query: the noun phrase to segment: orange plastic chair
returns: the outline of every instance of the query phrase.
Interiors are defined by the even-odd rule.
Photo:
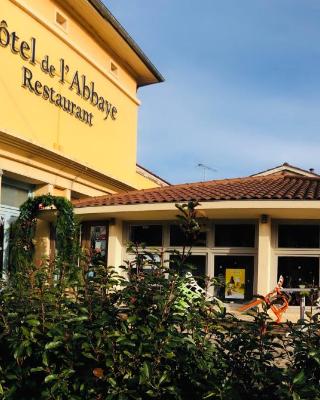
[[[244,305],[237,310],[243,312],[264,303],[272,310],[276,317],[276,323],[280,323],[282,315],[285,313],[289,305],[289,299],[287,295],[281,290],[283,285],[284,279],[281,275],[278,282],[274,290],[262,298],[256,299],[249,303]],[[281,300],[282,302],[280,305],[275,303],[276,300]]]

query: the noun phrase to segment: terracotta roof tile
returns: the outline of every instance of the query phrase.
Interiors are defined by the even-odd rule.
[[[100,206],[123,205],[181,202],[195,200],[203,202],[208,201],[261,199],[294,200],[316,200],[320,199],[320,178],[299,176],[281,175],[276,174],[256,177],[247,177],[243,178],[219,180],[161,187],[158,188],[127,192],[118,194],[83,199],[74,201],[75,208]]]

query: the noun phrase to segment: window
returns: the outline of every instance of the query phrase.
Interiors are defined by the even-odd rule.
[[[281,274],[284,278],[284,288],[317,287],[319,284],[319,257],[305,257],[282,256],[278,258],[278,279]],[[290,305],[298,306],[300,304],[301,292],[291,292],[290,295],[291,296]],[[306,297],[306,304],[310,305],[311,298],[308,294]],[[316,294],[318,298],[318,294],[316,293]]]
[[[13,207],[18,208],[28,199],[31,188],[30,188],[22,183],[13,181],[3,178],[1,189],[1,204]]]
[[[278,247],[287,248],[319,248],[319,225],[304,225],[282,224],[278,226]]]
[[[58,11],[56,11],[56,15],[55,20],[58,26],[59,26],[65,31],[67,31],[67,19]]]
[[[206,232],[200,232],[197,238],[194,242],[191,241],[187,242],[184,233],[180,227],[179,225],[170,225],[170,246],[176,246],[191,245],[197,247],[206,247],[207,240],[207,236]]]
[[[91,244],[90,249],[91,247],[92,259],[92,264],[95,265],[106,260],[107,248],[107,231],[106,226],[101,226],[95,225],[97,226],[91,226],[90,234]]]
[[[215,246],[220,247],[255,247],[255,224],[215,224]]]
[[[217,296],[223,300],[238,301],[248,300],[252,298],[253,294],[254,264],[254,256],[215,256],[215,276],[221,285],[217,287]]]
[[[172,255],[170,257],[170,267],[173,268],[178,271],[182,274],[184,274],[189,271],[193,273],[192,274],[196,279],[199,285],[203,287],[205,286],[206,267],[207,261],[207,257],[204,255],[191,255],[187,258],[185,263],[188,268],[182,269],[179,270],[179,266],[174,262],[177,257],[178,256]]]
[[[148,251],[148,253],[152,253],[152,256],[147,256],[142,258],[133,252],[128,252],[126,258],[126,262],[130,262],[130,272],[134,274],[136,274],[139,270],[140,274],[142,272],[147,274],[152,272],[153,270],[157,269],[157,263],[159,266],[162,262],[161,256],[155,252]]]
[[[284,287],[291,288],[299,288],[300,285],[304,285],[307,287],[318,286],[319,282],[319,257],[305,257],[283,256],[278,257],[278,278],[281,274],[284,278]]]
[[[139,244],[144,244],[147,246],[162,246],[162,225],[132,225],[130,228],[130,233],[129,240],[134,243]]]

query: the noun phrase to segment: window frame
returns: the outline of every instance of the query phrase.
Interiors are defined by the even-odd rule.
[[[208,241],[209,243],[208,236],[209,238],[208,232],[210,228],[208,228],[207,224],[202,224],[202,228],[200,222],[200,232],[206,234],[206,241],[205,246],[196,245],[192,246],[193,249],[206,248],[208,248]],[[182,245],[172,245],[171,242],[171,227],[174,226],[178,227],[179,229],[179,225],[176,220],[174,224],[174,222],[167,224],[168,226],[168,246],[172,248],[182,247]]]
[[[319,220],[274,220],[273,223],[272,227],[273,247],[278,251],[292,251],[296,250],[301,251],[315,251],[319,253],[320,253],[320,224]],[[279,247],[279,225],[309,225],[318,226],[319,230],[319,246],[317,247],[309,247],[305,248],[303,247]]]
[[[257,252],[243,252],[231,251],[229,252],[218,252],[214,254],[213,262],[214,274],[213,276],[216,277],[215,265],[216,263],[216,257],[222,256],[239,257],[251,257],[253,258],[252,269],[252,294],[254,295],[258,293],[256,293],[257,285],[257,278],[258,260],[258,256]],[[236,299],[228,300],[224,299],[223,301],[226,303],[245,303],[249,300],[245,298],[246,299],[240,300]],[[215,292],[215,296],[216,294],[217,296],[218,288],[214,288]]]
[[[1,197],[0,195],[1,201],[1,206],[7,208],[14,210],[18,210],[21,208],[3,203],[3,195],[2,190],[3,192],[3,186],[11,187],[11,188],[23,190],[23,191],[27,192],[27,199],[33,197],[33,193],[34,191],[35,185],[30,183],[25,182],[10,178],[6,176],[2,176],[0,189],[1,191]]]
[[[271,238],[272,238],[271,245],[272,248],[271,269],[270,273],[273,278],[272,283],[275,287],[279,277],[278,274],[278,267],[279,257],[315,257],[319,258],[319,281],[318,285],[320,286],[320,248],[290,248],[278,247],[279,238],[278,237],[278,226],[282,224],[287,225],[319,225],[320,230],[320,224],[319,220],[309,219],[311,220],[287,219],[276,219],[272,221],[272,225]],[[287,288],[286,283],[284,280],[284,287]],[[298,306],[289,306],[292,307],[300,307]]]
[[[215,219],[213,222],[213,239],[212,248],[215,249],[219,250],[224,249],[232,249],[238,251],[238,252],[254,250],[257,251],[258,247],[258,241],[259,235],[258,222],[256,219],[236,220],[219,220]],[[237,246],[217,246],[215,245],[216,237],[216,225],[254,225],[255,229],[254,238],[254,245],[253,247]]]
[[[164,227],[162,222],[160,221],[127,221],[124,223],[124,227],[125,231],[123,237],[124,237],[126,241],[125,245],[126,245],[131,242],[130,238],[131,232],[131,227],[136,226],[141,226],[145,225],[149,226],[153,225],[158,225],[162,227],[161,233],[162,235],[161,245],[146,245],[146,248],[150,249],[159,248],[163,248],[164,246]]]
[[[259,233],[258,226],[258,219],[252,219],[232,219],[228,220],[224,219],[219,220],[215,219],[208,219],[204,222],[202,222],[207,234],[207,242],[205,247],[192,247],[192,255],[200,255],[206,257],[206,263],[205,274],[211,278],[215,277],[215,272],[214,268],[215,264],[215,256],[231,255],[236,256],[254,256],[253,271],[253,292],[255,295],[257,288],[258,250],[258,237]],[[255,247],[246,248],[244,247],[214,247],[214,224],[217,223],[242,224],[255,224]],[[145,248],[149,251],[156,249],[160,249],[164,251],[164,262],[168,262],[170,257],[169,251],[175,249],[182,251],[182,246],[170,246],[170,225],[176,224],[177,220],[152,220],[148,221],[142,220],[137,220],[127,221],[129,220],[123,222],[123,253],[123,260],[131,260],[134,255],[127,252],[127,247],[130,237],[130,232],[129,230],[131,225],[139,225],[144,224],[149,225],[153,224],[162,226],[162,233],[163,235],[162,246],[148,246]],[[214,288],[210,287],[208,295],[214,295]]]
[[[108,262],[109,248],[109,221],[104,220],[98,221],[94,220],[92,221],[83,221],[81,224],[80,236],[80,240],[81,248],[86,250],[90,252],[91,248],[91,239],[90,235],[91,231],[91,228],[97,226],[105,226],[106,230],[106,252],[104,262],[106,266]]]
[[[279,259],[280,257],[301,258],[317,258],[318,260],[318,278],[319,276],[318,283],[318,288],[320,285],[320,255],[318,252],[318,255],[314,254],[313,255],[311,254],[306,255],[296,254],[295,255],[285,254],[277,255],[276,263],[277,275],[277,279],[279,278],[278,274],[279,264]],[[286,287],[285,283],[287,283],[284,280],[284,288],[289,288],[291,287]]]

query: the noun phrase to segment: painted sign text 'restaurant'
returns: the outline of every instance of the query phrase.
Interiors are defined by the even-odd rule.
[[[68,88],[90,104],[93,107],[104,114],[104,120],[108,120],[109,116],[111,120],[116,120],[118,112],[117,108],[103,96],[97,92],[96,87],[94,82],[88,80],[86,76],[76,71],[71,75],[69,67],[63,58],[61,58],[57,69],[55,65],[50,63],[50,58],[46,54],[40,62],[40,67],[43,73],[53,78],[57,76],[60,84],[66,84],[67,80],[71,83]],[[92,127],[94,115],[59,93],[55,88],[44,84],[39,80],[35,79],[32,70],[24,66],[23,68],[22,87],[29,89],[30,91],[55,105],[76,118]],[[29,62],[32,66],[36,66],[36,54],[37,42],[35,38],[31,38],[29,42],[20,39],[16,32],[9,32],[7,22],[3,20],[0,24],[0,46],[5,48],[9,46],[13,54],[19,54],[22,59]]]

